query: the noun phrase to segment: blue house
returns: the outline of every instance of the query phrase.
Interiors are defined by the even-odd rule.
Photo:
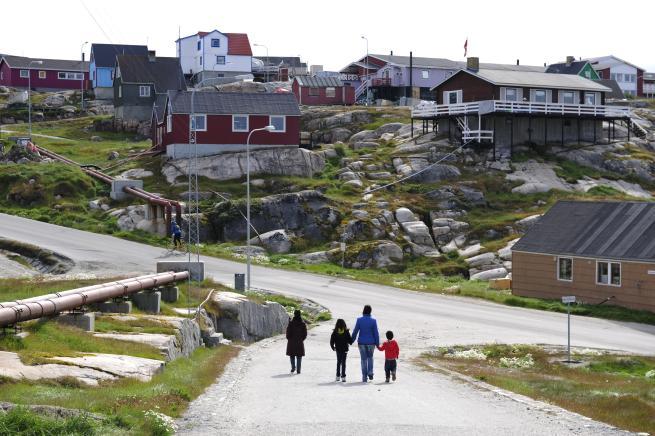
[[[99,44],[95,43],[91,45],[89,72],[90,74],[91,86],[97,99],[114,99],[113,81],[115,76],[116,56],[125,54],[130,55],[139,55],[148,56],[148,47],[143,45]]]

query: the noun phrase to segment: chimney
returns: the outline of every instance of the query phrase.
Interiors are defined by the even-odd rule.
[[[520,64],[520,62],[518,58],[516,61],[516,65],[519,66]]]
[[[573,56],[567,56],[566,59],[566,65],[569,66],[575,61],[575,57]]]
[[[151,62],[155,62],[156,60],[156,54],[155,50],[149,50],[148,53],[148,61]]]
[[[477,72],[479,69],[479,58],[477,57],[468,57],[467,60],[467,64],[466,69],[472,71]]]

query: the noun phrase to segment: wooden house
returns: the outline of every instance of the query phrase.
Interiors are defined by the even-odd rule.
[[[355,101],[354,93],[355,89],[351,86],[347,85],[339,79],[335,77],[327,77],[307,76],[301,75],[295,77],[292,84],[292,90],[300,105],[352,105]]]
[[[590,304],[612,304],[642,310],[655,311],[655,202],[601,202],[559,201],[512,247],[512,292],[516,295],[548,299],[559,299],[563,296],[574,295],[580,301]]]
[[[88,89],[89,81],[89,63],[78,60],[45,59],[39,58],[30,58],[19,56],[5,55],[0,58],[0,85],[17,88],[27,88],[29,83],[33,90],[51,91],[70,90]],[[40,65],[35,61],[41,61]]]

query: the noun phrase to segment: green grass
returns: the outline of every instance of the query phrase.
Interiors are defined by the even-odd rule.
[[[603,422],[636,432],[655,432],[655,380],[644,377],[646,370],[655,368],[655,358],[643,356],[623,356],[583,354],[577,355],[583,364],[572,366],[561,363],[566,357],[565,350],[545,350],[536,346],[492,344],[484,345],[441,348],[435,352],[423,355],[421,362],[435,362],[444,367],[486,382],[495,386],[550,403]],[[486,356],[485,361],[448,357],[448,349],[467,350],[473,348],[478,349]],[[506,367],[502,363],[501,358],[524,358],[527,354],[531,355],[534,365],[526,368]]]
[[[56,418],[45,416],[39,413],[30,411],[24,407],[17,407],[5,413],[0,411],[0,434],[5,435],[38,436],[78,435],[83,436],[101,434],[111,430],[93,420],[88,416],[83,414],[76,416],[65,418]]]
[[[222,372],[228,361],[239,353],[237,348],[225,346],[211,349],[199,348],[188,358],[181,358],[169,363],[163,372],[154,376],[150,382],[142,382],[132,379],[124,379],[111,383],[107,383],[98,388],[82,386],[71,387],[51,383],[45,384],[24,381],[16,382],[4,380],[0,387],[0,401],[7,401],[19,404],[43,404],[85,410],[93,413],[106,414],[121,431],[133,434],[151,434],[143,414],[149,410],[154,410],[175,418],[181,416],[190,402],[204,391]]]

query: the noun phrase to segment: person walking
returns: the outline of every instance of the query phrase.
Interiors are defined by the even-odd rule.
[[[362,316],[357,319],[352,335],[352,342],[358,339],[358,346],[360,354],[362,377],[362,382],[367,383],[367,377],[371,382],[374,376],[373,365],[373,354],[374,350],[379,344],[379,333],[376,320],[371,315],[372,309],[370,305],[365,305]]]
[[[171,225],[171,233],[173,237],[174,250],[175,249],[182,245],[181,244],[181,236],[182,234],[181,229],[176,221],[177,220],[172,220]]]
[[[301,369],[302,358],[305,354],[304,345],[304,341],[307,336],[307,329],[306,324],[302,319],[300,310],[295,310],[293,318],[289,322],[286,332],[286,337],[288,341],[286,353],[289,356],[291,365],[291,375],[295,372],[300,375]]]
[[[339,318],[336,323],[330,339],[330,345],[333,351],[336,351],[337,362],[336,373],[336,382],[346,382],[346,364],[347,354],[349,350],[349,345],[353,342],[350,333],[344,320]]]
[[[399,356],[399,347],[397,343],[394,339],[394,335],[392,331],[387,331],[386,334],[387,341],[380,346],[376,348],[380,351],[385,351],[385,382],[388,383],[390,382],[390,377],[392,377],[393,381],[396,381],[397,360]]]

